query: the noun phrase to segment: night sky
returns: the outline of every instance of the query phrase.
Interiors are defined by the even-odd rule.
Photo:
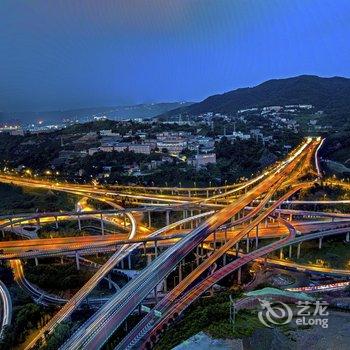
[[[269,79],[305,74],[350,76],[350,0],[254,0],[124,0],[0,0],[0,111],[46,110],[169,101],[198,101],[210,95],[227,91],[239,87],[252,86]]]

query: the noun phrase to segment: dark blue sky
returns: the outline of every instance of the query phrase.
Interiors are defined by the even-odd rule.
[[[285,77],[303,74],[315,74],[323,76],[350,76],[350,0],[243,0],[85,0],[0,0],[0,111],[45,110],[164,101],[200,100],[212,94],[224,92],[238,87],[251,86],[271,78]]]

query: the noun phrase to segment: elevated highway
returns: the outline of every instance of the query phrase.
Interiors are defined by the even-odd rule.
[[[111,334],[125,319],[130,313],[142,300],[186,255],[210,234],[250,203],[257,197],[260,196],[280,181],[282,182],[308,152],[313,152],[318,143],[309,141],[296,151],[292,153],[289,159],[281,164],[281,167],[236,201],[213,215],[201,225],[180,241],[160,255],[156,260],[141,272],[139,276],[126,285],[120,293],[110,301],[85,324],[84,324],[64,346],[65,349],[91,348],[99,348]]]

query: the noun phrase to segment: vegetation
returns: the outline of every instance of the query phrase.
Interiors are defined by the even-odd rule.
[[[37,211],[42,212],[46,211],[73,210],[75,205],[76,200],[75,196],[60,192],[59,193],[45,190],[27,188],[23,188],[6,184],[0,184],[0,194],[1,198],[0,207],[0,211],[3,215],[22,212],[32,212]]]
[[[263,327],[256,316],[256,312],[247,310],[240,311],[236,316],[235,327],[229,321],[229,312],[230,308],[229,293],[225,292],[217,295],[209,299],[203,298],[197,301],[186,313],[180,321],[175,324],[164,333],[155,349],[162,350],[171,349],[182,342],[201,331],[205,332],[216,338],[239,338],[251,335],[255,329]]]
[[[26,278],[31,282],[35,284],[44,290],[55,291],[57,292],[77,289],[81,287],[92,275],[94,271],[82,270],[77,271],[75,263],[56,264],[52,264],[48,263],[44,264],[42,263],[37,266],[27,264],[24,266]]]
[[[305,75],[286,79],[276,79],[267,81],[253,88],[242,88],[219,95],[211,96],[201,102],[190,105],[191,106],[173,110],[163,115],[175,115],[180,113],[194,115],[210,111],[212,112],[230,114],[234,113],[238,110],[246,108],[280,105],[305,104],[311,104],[337,118],[331,122],[336,122],[340,125],[346,120],[349,126],[349,118],[350,108],[348,102],[348,98],[350,86],[350,79],[337,77],[331,78],[322,78],[315,76],[310,76]]]

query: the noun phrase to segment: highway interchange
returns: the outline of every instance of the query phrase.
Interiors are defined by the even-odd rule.
[[[61,221],[76,220],[80,231],[83,220],[90,219],[97,221],[100,235],[54,238],[47,239],[30,237],[20,240],[0,242],[0,259],[10,260],[17,280],[41,300],[45,299],[62,305],[59,310],[25,348],[30,349],[46,334],[52,332],[58,324],[67,319],[108,273],[138,249],[154,249],[154,259],[121,289],[117,291],[62,345],[61,349],[100,349],[128,317],[174,271],[191,252],[207,251],[205,258],[197,258],[197,267],[159,300],[155,299],[155,305],[118,345],[117,349],[151,347],[153,340],[159,336],[164,326],[173,321],[194,301],[224,277],[236,271],[241,274],[240,268],[254,260],[261,260],[291,268],[302,267],[282,259],[273,261],[266,258],[269,253],[286,248],[292,255],[292,248],[299,256],[302,242],[311,239],[318,239],[321,246],[323,237],[342,234],[349,242],[350,214],[330,213],[282,208],[298,191],[311,188],[322,176],[318,158],[318,153],[324,140],[309,137],[283,161],[276,164],[254,178],[242,183],[213,188],[178,188],[113,186],[107,189],[95,186],[60,183],[53,183],[43,180],[18,177],[8,174],[0,175],[1,182],[30,187],[73,193],[85,198],[76,212],[40,213],[0,217],[0,229],[9,231],[33,224],[52,224],[59,225]],[[76,259],[78,269],[80,257],[97,252],[111,252],[111,256],[96,272],[90,280],[68,301],[52,296],[38,290],[25,279],[20,259],[62,256]],[[8,292],[0,284],[0,292],[4,307],[3,325],[11,323],[11,304]],[[112,210],[96,210],[87,206],[87,198],[92,198],[111,206]],[[152,229],[151,215],[165,215],[165,226],[159,229]],[[171,212],[183,213],[183,219],[171,223]],[[118,233],[108,234],[105,225],[112,225]],[[261,240],[266,238],[273,239],[272,243],[259,247]],[[119,204],[127,201],[133,206],[125,209]],[[332,269],[320,268],[319,272],[332,274]],[[235,259],[226,263],[227,255],[235,255]],[[140,222],[134,218],[141,213],[144,219]],[[242,243],[246,251],[238,248]]]

